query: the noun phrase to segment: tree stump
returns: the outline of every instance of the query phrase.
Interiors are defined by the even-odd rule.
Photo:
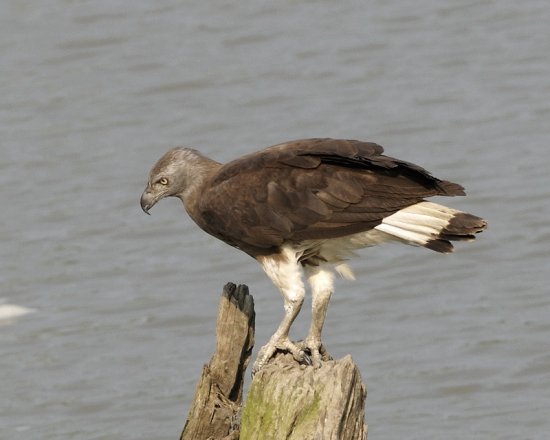
[[[179,440],[193,440],[222,439],[227,440],[238,439],[238,417],[241,407],[244,379],[244,374],[248,365],[254,343],[254,322],[255,316],[253,298],[249,295],[247,286],[228,283],[224,287],[220,303],[216,329],[217,341],[216,350],[209,364],[204,366],[202,375],[197,385],[195,396],[187,421]]]
[[[366,388],[361,379],[360,372],[349,355],[339,360],[325,361],[320,368],[316,369],[310,366],[298,365],[290,354],[279,354],[255,375],[242,413],[240,440],[283,440],[367,440],[367,427],[364,422],[364,407],[366,396]]]
[[[243,389],[244,373],[249,362],[254,340],[254,304],[246,286],[229,283],[224,287],[217,322],[217,349],[209,364],[204,366],[202,375],[197,385],[195,398],[180,440],[299,440],[367,440],[367,427],[364,421],[364,410],[366,390],[357,367],[349,355],[339,360],[325,361],[319,369],[297,363],[290,354],[279,353],[260,371],[254,376],[246,402],[240,417]]]

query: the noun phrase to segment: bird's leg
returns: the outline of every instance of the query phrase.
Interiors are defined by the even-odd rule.
[[[299,299],[288,299],[285,294],[285,298],[284,303],[285,315],[277,330],[272,336],[267,344],[261,348],[254,366],[253,370],[257,371],[272,357],[277,350],[289,351],[298,362],[304,361],[304,354],[288,337],[291,325],[298,314],[301,308],[303,301],[303,296]]]
[[[298,314],[304,301],[305,289],[301,275],[301,269],[295,258],[286,258],[284,254],[282,257],[274,258],[269,258],[265,257],[259,260],[267,274],[274,283],[279,288],[284,300],[284,306],[285,314],[283,319],[275,333],[273,334],[268,343],[261,348],[252,369],[253,374],[259,371],[275,353],[278,350],[289,351],[298,362],[303,362],[305,359],[304,353],[297,345],[290,341],[289,336],[290,327]]]
[[[308,336],[300,345],[303,350],[307,349],[310,353],[313,366],[317,368],[321,366],[321,361],[331,360],[330,356],[323,346],[321,340],[321,334],[334,284],[334,276],[331,270],[325,267],[319,266],[306,266],[306,272],[312,293],[312,318]]]

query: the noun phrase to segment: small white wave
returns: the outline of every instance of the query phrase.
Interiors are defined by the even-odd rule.
[[[0,304],[0,321],[6,321],[11,320],[30,313],[32,313],[36,310],[28,308],[12,304]]]

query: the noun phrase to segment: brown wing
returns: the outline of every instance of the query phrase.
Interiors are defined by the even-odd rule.
[[[253,252],[278,246],[287,240],[295,240],[333,238],[372,229],[386,217],[405,207],[421,201],[426,197],[437,195],[464,195],[463,188],[459,185],[437,179],[419,166],[383,155],[383,148],[376,144],[350,140],[308,139],[277,145],[233,161],[222,167],[209,183],[199,205],[203,224],[208,232],[233,245]]]

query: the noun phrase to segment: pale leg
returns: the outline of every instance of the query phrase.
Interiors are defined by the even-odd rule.
[[[334,288],[334,277],[333,273],[328,267],[318,266],[306,266],[306,272],[312,293],[312,318],[308,336],[300,345],[302,349],[309,349],[313,366],[320,367],[322,360],[329,360],[331,358],[324,348],[321,341],[321,335],[331,295]]]
[[[292,324],[299,312],[303,303],[305,294],[305,288],[302,279],[302,272],[300,267],[293,252],[289,251],[283,254],[283,258],[273,258],[265,257],[259,260],[266,273],[273,282],[279,289],[283,297],[284,303],[285,315],[277,330],[266,345],[261,348],[252,369],[253,374],[260,370],[275,353],[278,350],[282,350],[289,351],[298,362],[304,361],[304,354],[302,350],[289,340],[289,332]]]

